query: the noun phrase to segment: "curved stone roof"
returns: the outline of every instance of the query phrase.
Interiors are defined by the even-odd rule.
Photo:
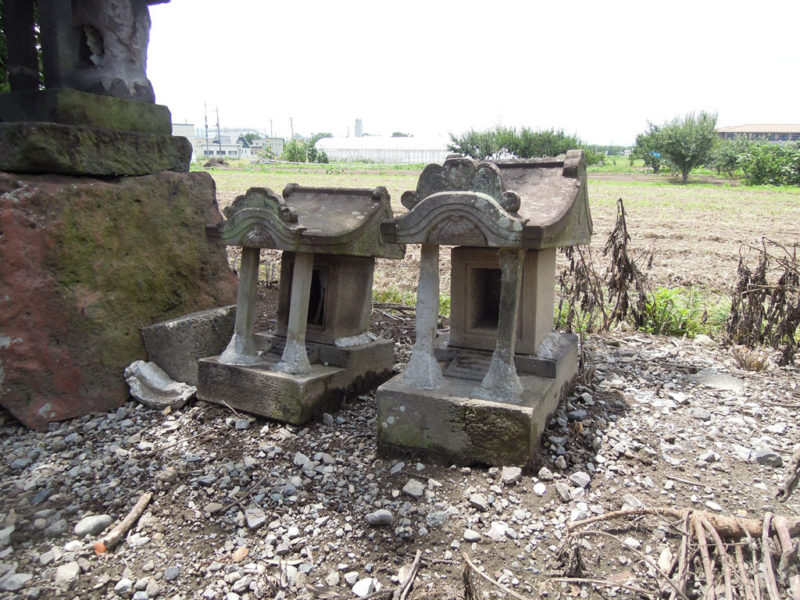
[[[405,248],[393,243],[384,243],[379,237],[379,223],[392,217],[389,193],[382,187],[371,189],[349,188],[315,188],[288,184],[281,197],[268,188],[251,188],[223,211],[226,219],[216,227],[217,234],[225,244],[302,252],[390,258],[402,258]]]
[[[493,161],[480,162],[459,156],[450,156],[443,165],[427,165],[420,176],[416,191],[403,193],[402,202],[410,212],[380,226],[382,235],[386,242],[489,247],[517,247],[538,249],[590,243],[592,224],[587,193],[585,159],[582,150],[575,150],[560,158]]]

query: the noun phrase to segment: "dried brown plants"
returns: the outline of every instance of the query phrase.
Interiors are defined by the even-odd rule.
[[[741,249],[737,272],[738,277],[731,304],[731,312],[726,325],[726,340],[731,343],[740,344],[752,348],[765,345],[781,351],[779,365],[790,365],[800,346],[798,331],[800,324],[800,265],[797,258],[798,244],[789,248],[763,237],[760,246],[746,245]],[[755,266],[750,268],[754,260]]]

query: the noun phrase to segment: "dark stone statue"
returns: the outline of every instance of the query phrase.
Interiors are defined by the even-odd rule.
[[[47,89],[72,89],[96,94],[153,103],[155,99],[152,87],[146,75],[147,46],[149,41],[150,19],[148,5],[167,2],[162,0],[38,0],[44,84]],[[31,0],[5,0],[4,7],[9,32],[15,32],[8,38],[9,69],[12,91],[38,90],[40,80],[36,67],[33,9]]]

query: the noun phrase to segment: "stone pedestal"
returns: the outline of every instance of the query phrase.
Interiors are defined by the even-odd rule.
[[[198,399],[205,401],[229,406],[236,409],[283,422],[301,424],[318,417],[323,413],[336,410],[345,396],[363,393],[386,380],[391,374],[394,344],[389,339],[341,349],[331,345],[306,342],[310,365],[307,373],[293,374],[278,371],[276,367],[281,360],[285,346],[285,338],[263,334],[256,334],[256,343],[262,350],[259,363],[247,365],[228,365],[220,363],[217,357],[203,358],[198,363]]]
[[[45,429],[47,422],[115,408],[129,398],[122,371],[134,360],[146,358],[139,328],[195,311],[233,303],[237,285],[222,248],[206,240],[202,233],[207,224],[219,221],[213,181],[207,173],[167,173],[108,180],[47,175],[0,174],[0,403],[26,425]]]
[[[448,464],[467,465],[477,464],[530,466],[535,462],[539,448],[539,440],[549,418],[572,386],[577,372],[577,335],[552,333],[542,344],[541,354],[536,357],[517,355],[516,363],[521,390],[519,404],[474,398],[474,390],[489,368],[492,353],[471,351],[468,356],[455,356],[452,350],[446,348],[446,340],[439,340],[440,348],[437,355],[445,365],[460,362],[460,371],[444,377],[437,389],[427,390],[405,384],[401,374],[377,388],[377,438],[379,452],[385,456],[406,456]]]

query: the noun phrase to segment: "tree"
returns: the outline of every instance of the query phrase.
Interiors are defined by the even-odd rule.
[[[643,160],[645,167],[651,168],[655,174],[659,173],[661,167],[663,163],[663,159],[658,147],[658,142],[659,128],[650,122],[648,131],[637,135],[636,140],[636,145],[631,155],[631,158],[639,158]]]
[[[494,130],[476,131],[472,129],[459,136],[450,133],[452,143],[448,145],[448,150],[480,160],[505,157],[528,158],[546,157],[562,155],[569,150],[583,147],[582,141],[575,136],[566,135],[562,130],[534,130],[524,127],[520,129],[498,126]],[[596,163],[603,159],[598,153],[591,153]]]
[[[243,137],[248,144],[252,144],[252,142],[260,137],[258,133],[252,132],[248,132],[243,135]]]
[[[682,183],[687,183],[689,174],[692,169],[709,161],[711,151],[718,139],[716,132],[717,115],[704,112],[698,114],[690,113],[683,117],[677,117],[658,128],[649,123],[654,150],[664,156],[682,175]]]
[[[710,156],[710,166],[716,170],[719,175],[724,170],[732,178],[739,167],[740,157],[749,151],[750,147],[753,143],[742,136],[738,136],[733,139],[729,139],[719,140],[714,147]]]
[[[307,144],[301,139],[294,138],[285,143],[281,158],[286,161],[293,162],[307,162]]]

